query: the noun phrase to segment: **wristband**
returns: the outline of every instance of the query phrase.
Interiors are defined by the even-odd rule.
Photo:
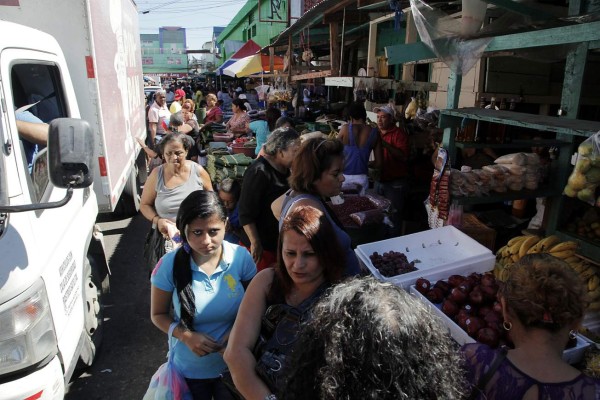
[[[152,229],[156,229],[159,219],[160,221],[160,217],[159,215],[155,215],[152,219]],[[157,218],[156,221],[157,222],[154,222],[155,218]]]

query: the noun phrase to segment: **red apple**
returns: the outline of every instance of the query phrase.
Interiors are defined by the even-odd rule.
[[[487,286],[491,286],[496,284],[496,280],[494,275],[490,272],[487,272],[481,276],[481,284]]]
[[[475,338],[479,330],[485,327],[485,323],[481,318],[473,316],[471,316],[465,320],[466,331],[471,337]]]
[[[438,288],[441,289],[444,294],[445,295],[446,295],[450,292],[451,288],[449,284],[446,282],[442,280],[439,280],[435,283],[434,288]]]
[[[497,300],[497,295],[498,287],[495,285],[491,286],[485,285],[480,285],[480,288],[483,294],[484,301],[487,301],[492,302]]]
[[[444,295],[441,289],[437,288],[432,288],[434,289],[429,290],[426,295],[426,298],[433,303],[437,303],[435,304],[441,303],[444,298]]]
[[[448,297],[450,299],[456,303],[459,304],[463,304],[465,303],[467,299],[467,295],[464,291],[457,287],[456,287],[451,290],[451,291]]]
[[[493,329],[485,327],[481,329],[477,332],[476,339],[479,342],[487,345],[492,348],[497,348],[499,341],[499,334]]]
[[[431,286],[430,281],[424,278],[418,278],[415,284],[415,289],[420,293],[424,295],[429,291]]]
[[[448,316],[448,317],[453,318],[459,311],[459,306],[451,300],[447,299],[443,302],[442,307],[442,312]]]
[[[465,279],[465,277],[460,275],[452,275],[448,278],[448,282],[451,287],[456,287],[462,283]]]
[[[481,304],[483,301],[483,295],[481,291],[477,285],[469,294],[469,301],[474,304],[477,305]]]

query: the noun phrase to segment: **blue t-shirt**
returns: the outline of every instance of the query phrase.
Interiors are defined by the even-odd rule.
[[[256,146],[255,154],[258,155],[263,145],[266,143],[267,139],[271,132],[270,132],[267,121],[263,120],[258,120],[250,122],[249,126],[253,133],[256,138],[257,145]]]
[[[223,241],[223,251],[222,258],[214,273],[210,277],[196,265],[190,256],[190,267],[192,271],[192,288],[195,295],[196,314],[194,318],[194,329],[211,337],[218,342],[222,341],[225,334],[231,330],[245,291],[241,282],[251,280],[256,273],[256,266],[249,252],[243,247]],[[208,379],[218,377],[222,371],[226,369],[226,365],[221,354],[217,352],[200,357],[195,354],[184,344],[173,338],[173,360],[178,369],[186,378],[197,379]],[[173,275],[173,268],[176,251],[166,254],[159,262],[152,273],[151,282],[156,288],[172,293],[174,313],[178,321],[180,318],[180,303],[176,291]]]
[[[38,145],[29,141],[25,139],[21,138],[21,140],[25,154],[28,166],[29,171],[31,174],[33,163],[33,161],[39,150]],[[15,114],[16,121],[17,120],[32,123],[42,123],[44,122],[29,111],[23,111]]]

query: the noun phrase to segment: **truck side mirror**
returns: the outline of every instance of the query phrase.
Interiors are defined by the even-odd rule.
[[[48,157],[51,182],[56,186],[62,188],[84,188],[90,186],[93,181],[93,175],[94,137],[89,123],[84,120],[72,118],[57,118],[50,122],[48,134]]]

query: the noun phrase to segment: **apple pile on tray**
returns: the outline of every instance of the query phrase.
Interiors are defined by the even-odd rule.
[[[431,303],[440,304],[442,312],[451,319],[472,338],[493,348],[497,347],[502,344],[506,344],[512,347],[507,332],[502,326],[503,320],[501,305],[497,298],[498,283],[492,273],[479,274],[473,273],[467,276],[451,275],[446,281],[440,280],[433,285],[426,279],[420,277],[415,284],[415,289],[425,296]]]

